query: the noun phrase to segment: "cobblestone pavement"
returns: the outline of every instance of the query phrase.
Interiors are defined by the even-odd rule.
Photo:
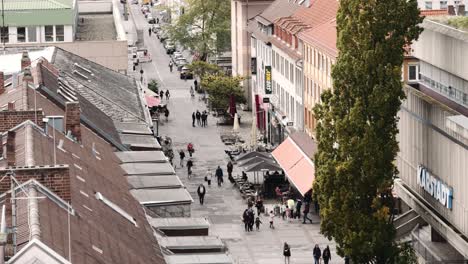
[[[186,169],[178,166],[179,160],[177,156],[174,162],[178,174],[195,201],[192,207],[192,217],[206,217],[211,222],[210,234],[218,236],[225,242],[235,263],[279,264],[284,262],[282,254],[282,247],[284,242],[289,242],[292,251],[291,264],[313,263],[312,250],[314,245],[318,243],[322,249],[328,244],[332,250],[332,263],[344,263],[336,254],[334,244],[319,233],[318,217],[313,214],[314,224],[303,224],[298,220],[290,222],[275,218],[275,229],[268,229],[268,217],[262,216],[263,224],[258,232],[245,232],[240,216],[246,207],[246,202],[242,199],[238,190],[225,178],[225,183],[222,187],[218,187],[214,184],[208,188],[205,198],[205,205],[199,205],[196,193],[196,189],[200,183],[204,183],[204,177],[208,168],[214,169],[220,164],[226,171],[227,157],[224,153],[225,146],[220,139],[220,133],[230,131],[230,127],[216,126],[215,117],[210,116],[208,120],[208,127],[191,127],[191,115],[193,111],[206,109],[205,105],[198,99],[198,95],[194,98],[190,98],[189,87],[194,84],[192,80],[186,81],[180,80],[177,70],[170,74],[168,67],[169,56],[165,54],[164,49],[154,34],[150,38],[147,31],[148,26],[136,6],[131,6],[137,29],[145,29],[145,43],[153,58],[153,62],[144,65],[145,79],[158,79],[164,89],[169,89],[171,93],[171,99],[167,102],[170,112],[169,120],[159,125],[159,134],[172,137],[174,150],[185,149],[188,143],[192,142],[195,146],[193,176],[188,180]],[[251,126],[250,112],[241,113],[243,122],[239,131],[248,143]],[[234,174],[240,173],[235,167]],[[267,204],[267,208],[272,206]]]

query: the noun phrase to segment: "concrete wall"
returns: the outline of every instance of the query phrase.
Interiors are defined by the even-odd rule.
[[[128,69],[127,41],[120,41],[111,40],[107,41],[80,41],[69,43],[56,43],[56,46],[73,53],[109,68],[122,73],[126,73]]]
[[[397,163],[401,179],[443,217],[464,234],[468,236],[468,193],[466,189],[468,185],[468,140],[446,127],[446,118],[455,114],[452,111],[436,103],[431,103],[423,99],[420,92],[410,87],[407,96],[398,115],[400,119],[399,124],[400,132],[397,139],[400,143],[400,151],[397,158]],[[448,186],[453,188],[453,210],[446,208],[417,184],[417,170],[419,165],[424,166],[433,175],[437,177]]]
[[[466,41],[467,33],[461,33],[456,29],[434,22],[432,22],[426,19],[423,24],[424,30],[420,36],[418,41],[413,44],[414,56],[424,61],[468,81],[468,41]],[[455,37],[457,34],[464,37],[465,41],[459,39]],[[435,30],[442,30],[446,32],[446,34],[441,34]]]
[[[106,0],[102,1],[80,1],[78,2],[79,8],[79,13],[82,14],[106,13],[110,14],[111,13],[113,8],[112,1],[110,0]]]

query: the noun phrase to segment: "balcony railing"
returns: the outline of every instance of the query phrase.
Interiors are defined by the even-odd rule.
[[[451,86],[447,86],[432,79],[422,74],[420,74],[420,81],[428,87],[443,95],[460,104],[466,107],[468,107],[468,94],[461,90],[453,87]]]

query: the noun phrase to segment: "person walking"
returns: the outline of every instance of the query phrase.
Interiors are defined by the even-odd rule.
[[[218,186],[221,186],[223,182],[223,171],[221,167],[219,165],[216,170],[215,175],[217,178]]]
[[[200,204],[203,205],[204,203],[204,198],[206,191],[205,186],[202,184],[201,184],[198,186],[197,193],[199,197]]]
[[[262,225],[262,222],[258,216],[257,216],[255,220],[256,230],[259,231],[260,225],[261,223]]]
[[[184,165],[185,152],[181,149],[179,152],[180,162],[180,166],[183,167],[184,167],[183,163]]]
[[[309,220],[312,225],[313,221],[312,223],[312,219],[309,218],[308,215],[308,214],[310,210],[310,204],[306,203],[304,207],[303,216],[303,224],[307,223],[306,222],[306,220]]]
[[[164,98],[164,92],[162,89],[159,94],[160,96],[160,100],[163,100]]]
[[[201,114],[202,127],[206,127],[206,123],[207,115],[205,111]]]
[[[331,254],[329,246],[327,244],[327,247],[323,250],[322,255],[322,259],[323,257],[324,264],[328,264],[331,259]]]
[[[254,212],[251,207],[250,207],[248,211],[248,228],[251,233],[253,230],[253,228],[255,220],[255,216]]]
[[[269,220],[270,223],[269,228],[274,229],[274,215],[273,211],[270,211]]]
[[[321,255],[321,251],[318,245],[319,244],[316,244],[313,250],[314,264],[319,264],[320,259]]]
[[[171,74],[173,70],[173,63],[171,60],[169,63],[169,67]]]
[[[192,114],[192,126],[195,127],[195,122],[196,116],[194,111]]]
[[[191,158],[193,154],[195,150],[194,151],[194,147],[192,143],[188,143],[187,148],[188,153],[189,151],[189,155]]]
[[[211,185],[212,176],[212,172],[209,168],[207,171],[207,173],[205,177],[206,182],[207,180],[208,187],[212,186]]]
[[[248,209],[245,209],[242,216],[242,220],[244,224],[245,231],[248,232],[249,232],[249,225],[248,227],[249,222]]]
[[[188,178],[190,179],[192,174],[193,161],[190,159],[188,160],[186,165],[187,165]]]
[[[232,176],[233,169],[233,165],[231,161],[229,161],[227,165],[228,178],[231,182],[233,181]]]
[[[197,109],[196,113],[197,125],[200,126],[201,126],[201,114]]]
[[[196,91],[198,88],[198,82],[195,78],[194,82],[194,86]]]
[[[169,111],[167,108],[165,108],[164,113],[166,120],[167,121],[168,121]]]
[[[166,94],[166,100],[169,100],[170,96],[170,94],[169,90],[166,90],[165,96]]]
[[[289,264],[290,263],[290,259],[291,253],[290,247],[285,241],[283,249],[283,254],[285,258],[285,264]]]
[[[291,218],[291,208],[290,210],[289,206],[286,205],[286,209],[285,210],[286,214],[286,218],[289,222]]]
[[[301,217],[301,213],[302,201],[301,199],[297,199],[296,204],[296,208],[295,213],[296,211],[295,219],[297,216],[297,219],[300,219]]]
[[[148,28],[148,33],[151,38],[152,31],[151,28]]]

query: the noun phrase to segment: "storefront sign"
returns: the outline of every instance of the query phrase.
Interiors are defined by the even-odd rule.
[[[452,209],[453,192],[453,188],[450,187],[445,184],[438,178],[430,173],[427,169],[419,165],[417,175],[417,184],[421,187],[443,205],[448,209]]]
[[[272,94],[272,77],[271,66],[265,66],[265,94]]]

